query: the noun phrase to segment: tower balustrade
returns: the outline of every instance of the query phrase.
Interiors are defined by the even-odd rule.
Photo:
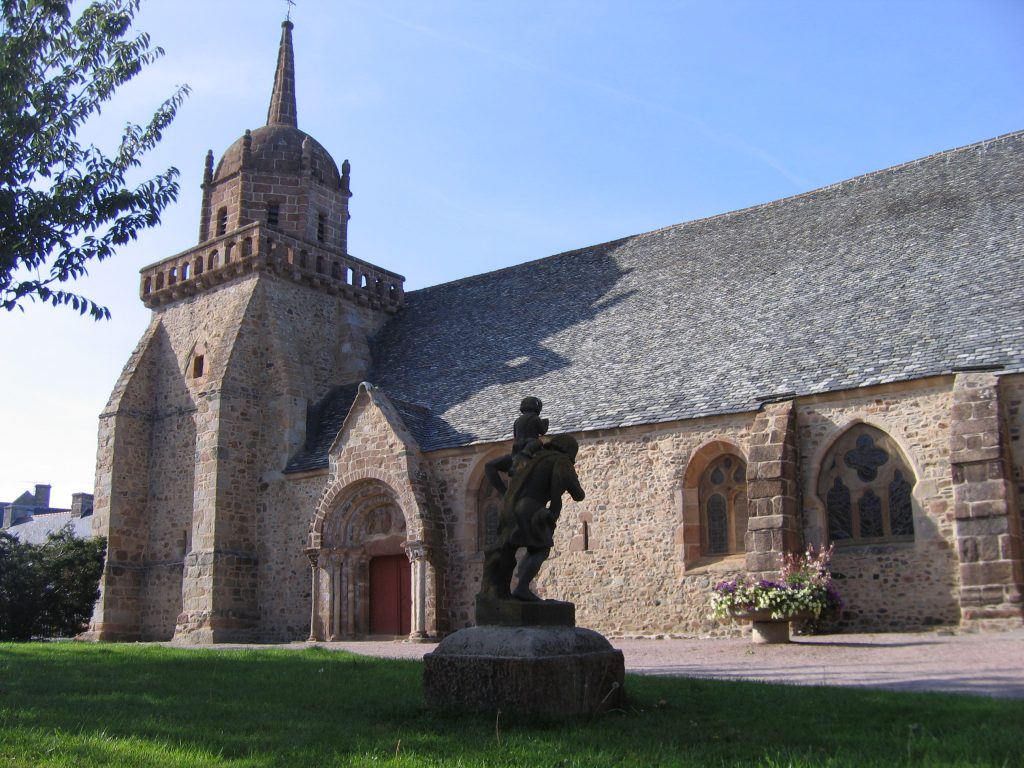
[[[404,302],[404,277],[354,257],[323,248],[284,234],[258,222],[254,222],[225,235],[215,237],[176,255],[141,269],[140,298],[147,307],[156,308],[216,287],[253,271],[265,271],[331,294],[341,295],[355,302],[389,312],[396,312]]]

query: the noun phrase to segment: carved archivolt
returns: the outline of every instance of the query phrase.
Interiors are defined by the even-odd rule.
[[[374,480],[367,480],[352,485],[341,493],[332,511],[325,517],[322,532],[322,547],[329,549],[349,549],[366,546],[376,541],[383,541],[395,538],[406,539],[406,523],[393,491],[384,483]]]

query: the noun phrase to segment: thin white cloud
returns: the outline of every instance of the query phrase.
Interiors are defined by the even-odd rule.
[[[383,11],[367,3],[353,2],[352,4],[381,18],[422,35],[498,61],[523,71],[559,79],[567,83],[605,94],[620,101],[642,107],[650,111],[672,116],[688,124],[694,132],[710,141],[747,156],[770,168],[801,189],[806,189],[815,186],[813,182],[789,170],[782,161],[763,148],[729,132],[717,129],[693,114],[679,110],[660,102],[650,100],[594,80],[551,69],[535,62],[459,38],[429,26],[414,22]]]

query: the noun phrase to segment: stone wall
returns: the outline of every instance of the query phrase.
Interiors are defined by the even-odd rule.
[[[507,452],[508,444],[486,444],[422,454],[386,394],[365,387],[330,454],[330,471],[284,477],[282,467],[305,439],[306,410],[338,383],[356,381],[368,371],[367,337],[382,325],[384,314],[269,274],[256,273],[161,308],[128,365],[101,420],[95,525],[112,542],[92,635],[102,639],[240,639],[293,640],[308,636],[314,599],[320,607],[320,633],[333,621],[330,580],[339,577],[338,563],[311,568],[309,554],[321,546],[317,531],[354,485],[371,478],[390,489],[404,514],[422,633],[440,634],[472,624],[483,561],[476,509],[485,461]],[[831,448],[854,424],[869,424],[892,438],[913,474],[913,540],[838,544],[832,564],[847,608],[840,629],[902,630],[960,623],[963,606],[962,573],[982,572],[964,559],[986,541],[973,516],[954,513],[982,491],[951,436],[974,427],[953,427],[966,413],[950,376],[767,404],[758,412],[581,434],[577,468],[588,499],[565,504],[552,555],[537,584],[539,594],[575,601],[579,623],[618,636],[735,634],[740,626],[708,618],[709,593],[716,582],[750,570],[749,552],[757,551],[757,573],[771,574],[780,551],[826,542],[827,516],[817,491],[820,466]],[[703,555],[697,487],[703,469],[724,453],[746,461],[751,531],[768,532],[761,550],[749,534],[745,553],[708,557]],[[999,610],[1013,614],[1019,544],[1024,376],[985,376],[1001,416],[996,437],[1005,470],[1006,584],[975,585],[978,599],[999,586]],[[366,562],[359,561],[346,579],[364,579]],[[976,615],[987,616],[990,608],[971,606]]]
[[[327,478],[327,470],[314,473],[289,476],[268,484],[257,503],[257,516],[260,534],[257,549],[259,565],[259,603],[260,613],[259,636],[267,642],[282,642],[308,639],[310,633],[311,599],[311,566],[305,551],[308,544],[309,529]]]
[[[873,425],[892,437],[917,476],[913,497],[914,540],[906,543],[868,544],[840,543],[832,556],[836,582],[846,606],[840,627],[852,629],[915,629],[959,622],[957,559],[952,505],[953,497],[948,444],[952,402],[952,379],[947,377],[801,399],[798,406],[801,460],[800,468],[805,536],[809,544],[827,544],[824,502],[816,493],[818,473],[828,449],[850,427],[861,422]]]
[[[152,430],[148,415],[154,392],[155,367],[152,363],[160,330],[159,320],[154,318],[126,364],[99,419],[99,428],[94,499],[93,534],[107,538],[107,555],[100,583],[100,594],[86,636],[90,639],[124,641],[141,639],[142,590],[147,534],[146,506]]]
[[[745,568],[742,556],[707,562],[684,570],[682,521],[683,477],[691,453],[705,444],[727,435],[741,455],[746,453],[750,415],[739,415],[650,428],[634,428],[576,435],[581,447],[576,467],[587,497],[582,503],[566,502],[555,536],[555,548],[537,583],[539,595],[575,601],[578,623],[614,635],[646,635],[723,632],[721,625],[707,618],[708,586]],[[448,573],[453,629],[472,624],[474,598],[482,569],[482,555],[477,550],[475,499],[486,461],[502,453],[506,447],[490,445],[431,454],[432,472],[442,490],[440,505],[449,535]],[[587,550],[580,548],[582,522],[588,523]]]
[[[1024,498],[1024,375],[999,376],[999,381],[1003,411],[1002,415],[1007,431],[1007,443],[1011,476],[1015,491],[1014,503],[1018,517],[1024,525],[1024,508],[1021,503]]]
[[[684,524],[689,468],[701,456],[729,451],[750,459],[755,434],[762,434],[758,414],[740,414],[649,428],[634,428],[576,435],[581,445],[577,468],[588,497],[583,503],[567,502],[555,538],[555,551],[537,582],[539,594],[575,601],[579,623],[613,635],[723,634],[738,631],[739,626],[707,618],[710,589],[718,581],[749,570],[742,554],[705,559],[694,555],[693,542],[698,533]],[[835,441],[854,424],[869,423],[892,437],[915,474],[913,497],[914,540],[837,545],[833,560],[837,583],[847,607],[839,629],[904,630],[956,624],[960,621],[958,560],[949,446],[953,377],[939,378],[800,399],[793,404],[794,433],[795,484],[787,508],[799,525],[787,548],[826,544],[825,506],[816,491],[819,465]],[[506,444],[493,444],[436,452],[428,457],[440,491],[439,505],[448,543],[446,580],[454,629],[471,624],[482,565],[477,536],[476,501],[484,463],[508,450]],[[1004,382],[1015,472],[1021,473],[1019,403],[1024,387],[1016,376]],[[748,463],[748,483],[758,478],[757,460]],[[581,547],[583,522],[587,522],[587,549]]]
[[[1024,584],[1024,564],[1022,560],[1020,515],[1013,483],[1002,392],[997,375],[986,371],[967,371],[957,374],[953,394],[954,403],[949,441],[954,493],[954,510],[959,548],[961,587],[959,596],[963,623],[968,626],[1018,627],[1022,618],[1022,588]]]
[[[113,541],[110,571],[96,615],[97,632],[106,622],[111,639],[171,639],[205,642],[215,637],[242,639],[268,634],[284,639],[308,632],[309,591],[308,564],[303,555],[308,527],[323,480],[310,488],[285,482],[280,470],[305,439],[306,406],[322,398],[337,382],[361,378],[368,366],[367,336],[384,321],[385,314],[284,279],[256,272],[162,307],[118,385],[102,422],[98,466],[96,530]],[[134,502],[127,491],[108,490],[127,483],[136,486]],[[302,608],[276,606],[276,594]],[[261,571],[260,554],[275,552]]]
[[[313,635],[318,638],[361,636],[368,632],[369,595],[365,585],[370,558],[394,552],[372,549],[369,542],[344,540],[331,542],[325,532],[337,515],[357,515],[360,505],[358,501],[367,485],[373,485],[378,495],[387,497],[404,519],[405,550],[412,564],[412,635],[419,638],[448,632],[450,611],[442,578],[445,568],[444,532],[438,517],[436,484],[412,436],[397,411],[384,394],[364,385],[358,394],[342,430],[331,449],[329,474],[309,530],[308,551],[316,561],[313,591],[318,614],[313,621]],[[342,590],[348,601],[340,604]]]

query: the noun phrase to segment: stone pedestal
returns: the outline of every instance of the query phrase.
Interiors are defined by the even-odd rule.
[[[595,631],[575,627],[573,604],[554,601],[533,602],[478,600],[477,617],[481,625],[460,630],[444,639],[434,651],[424,657],[424,690],[427,706],[434,707],[546,717],[562,717],[594,714],[624,705],[624,661],[622,653],[611,646],[607,639]]]
[[[775,621],[770,620],[768,621],[753,621],[751,625],[751,641],[755,644],[782,644],[790,642],[789,620]]]
[[[775,619],[771,617],[771,611],[766,609],[736,610],[729,612],[732,619],[751,621],[751,641],[755,644],[781,644],[790,642],[790,621],[803,621],[813,618],[813,614],[801,612],[784,619]]]

